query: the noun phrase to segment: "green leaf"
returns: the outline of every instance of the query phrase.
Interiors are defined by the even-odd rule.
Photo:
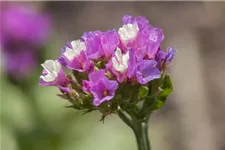
[[[139,89],[139,97],[142,99],[148,95],[148,91],[149,91],[148,87],[144,86],[141,86]]]
[[[154,110],[159,109],[163,107],[168,97],[171,93],[173,90],[172,81],[171,83],[170,76],[168,75],[166,75],[164,79],[162,81],[162,85],[159,90],[160,90],[158,94],[156,94],[156,100],[151,106],[151,110]]]

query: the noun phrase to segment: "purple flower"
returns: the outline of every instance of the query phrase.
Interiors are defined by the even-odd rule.
[[[171,62],[175,55],[177,51],[177,49],[176,51],[173,47],[169,47],[167,50],[167,52],[164,52],[160,50],[158,54],[157,53],[156,61],[158,62],[159,68],[162,64],[160,63],[164,62],[167,67]]]
[[[159,51],[160,46],[161,42],[164,38],[164,36],[162,30],[158,28],[151,28],[144,32],[141,31],[139,34],[138,39],[139,48],[137,50],[139,54],[139,56],[143,58],[147,56],[151,59],[154,59],[157,54]]]
[[[93,72],[89,74],[89,81],[83,81],[83,86],[84,86],[83,90],[91,93],[92,95],[93,93],[94,99],[93,103],[95,106],[99,106],[102,103],[110,100],[113,99],[114,95],[115,95],[115,91],[118,87],[118,83],[117,82],[112,80],[108,80],[108,78],[103,74],[105,74],[105,70],[102,69],[96,72]]]
[[[119,29],[118,33],[119,33],[122,44],[121,46],[120,46],[123,51],[127,51],[125,50],[132,48],[137,51],[138,51],[138,57],[142,57],[143,58],[147,56],[151,59],[154,59],[158,52],[161,42],[164,38],[164,37],[163,33],[161,29],[152,27],[152,25],[150,25],[148,20],[144,17],[139,16],[134,18],[134,17],[127,15],[126,14],[123,18],[123,23],[124,23],[123,27]]]
[[[129,50],[126,54],[122,54],[122,52],[120,48],[116,48],[118,49],[116,50],[114,55],[113,56],[111,62],[110,60],[108,64],[106,64],[106,66],[107,70],[116,76],[118,81],[121,83],[122,82],[127,78],[127,73],[129,57]]]
[[[90,72],[93,71],[94,67],[93,61],[92,63],[87,57],[86,52],[86,48],[85,43],[79,40],[75,40],[77,41],[73,41],[67,44],[67,46],[64,46],[62,49],[62,53],[60,58],[58,59],[60,63],[70,69],[76,70],[80,72],[84,72],[86,71]]]
[[[107,58],[111,57],[114,51],[115,51],[119,44],[120,43],[118,34],[117,33],[115,30],[108,30],[110,31],[103,32],[100,38],[102,47],[102,50],[105,58]]]
[[[70,82],[66,77],[66,76],[58,60],[46,60],[42,65],[43,69],[44,67],[42,75],[40,77],[40,85],[43,86],[59,86],[59,88],[63,90],[67,90],[67,86]]]
[[[87,92],[90,92],[90,89],[93,84],[99,82],[101,78],[104,78],[105,76],[105,70],[101,69],[99,71],[90,73],[89,76],[89,81],[85,80],[83,80],[82,84],[83,82],[83,90]]]
[[[167,54],[165,58],[166,63],[169,64],[170,64],[175,55],[177,51],[177,49],[176,51],[173,47],[169,47],[167,50],[166,54]]]
[[[120,94],[124,92],[124,84],[138,86],[148,84],[152,82],[152,80],[159,79],[165,75],[167,67],[171,62],[176,52],[172,47],[168,48],[166,52],[161,51],[160,45],[164,37],[163,31],[159,28],[153,27],[146,18],[141,16],[135,17],[125,15],[123,18],[123,26],[117,31],[114,29],[103,32],[101,31],[92,31],[86,32],[82,35],[80,40],[71,41],[61,49],[61,56],[56,60],[48,60],[42,65],[44,69],[43,73],[40,77],[40,85],[45,86],[57,86],[63,92],[70,93],[62,97],[71,100],[78,96],[80,100],[73,104],[74,108],[84,109],[88,111],[94,109],[86,102],[91,102],[95,108],[103,112],[103,117],[109,113],[117,112],[117,109],[114,109],[114,104],[119,106],[121,98]],[[73,72],[73,73],[67,76],[64,73],[61,64]],[[105,110],[104,106],[111,107],[113,103],[113,107],[109,111]],[[79,78],[78,82],[71,82],[74,77]],[[80,86],[80,81],[82,81],[82,86]],[[129,92],[137,92],[136,90]],[[77,74],[74,74],[75,70]],[[127,91],[132,90],[132,88]]]
[[[155,66],[157,66],[157,62],[154,60],[144,60],[139,62],[137,68],[136,77],[139,83],[141,84],[145,84],[152,80],[159,78],[160,78],[161,74],[160,76],[160,70]]]
[[[130,77],[130,79],[134,77],[136,73],[137,65],[138,61],[137,54],[138,53],[134,52],[134,49],[132,49],[129,51],[129,55],[128,68],[127,75],[129,79]]]
[[[137,37],[138,35],[139,29],[137,25],[138,24],[125,24],[127,25],[123,25],[120,29],[119,27],[118,34],[119,34],[121,43],[120,44],[120,48],[124,51],[122,52],[126,52],[128,49],[132,48],[136,48],[137,46]]]
[[[86,51],[88,58],[93,59],[97,59],[103,55],[102,47],[101,43],[101,39],[100,39],[102,32],[98,31],[92,31],[88,32],[85,32],[82,36],[81,38],[84,42],[87,48],[87,53]]]
[[[129,24],[137,24],[139,29],[141,30],[149,26],[150,26],[149,22],[146,18],[141,16],[135,17],[135,18],[129,15],[124,15],[122,18],[123,24],[126,24],[124,25]]]

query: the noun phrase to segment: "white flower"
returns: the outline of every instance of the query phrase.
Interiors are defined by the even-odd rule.
[[[138,26],[135,24],[126,24],[128,25],[124,25],[120,28],[119,28],[118,32],[120,36],[120,38],[124,41],[132,39],[136,37],[139,30]]]
[[[46,82],[51,82],[55,80],[58,76],[58,74],[60,71],[61,67],[60,63],[56,60],[47,60],[42,64],[40,65],[43,67],[47,74],[45,76],[45,74],[40,76],[40,78],[44,80]]]
[[[128,66],[129,55],[129,51],[125,54],[123,55],[120,48],[117,48],[115,52],[115,57],[112,58],[112,61],[114,69],[120,72],[121,73],[123,73],[127,70]]]
[[[86,49],[85,43],[80,41],[81,40],[74,40],[76,41],[72,41],[71,44],[72,48],[66,47],[66,51],[62,54],[67,57],[70,61],[73,60],[74,57],[80,54],[81,51],[85,51]]]

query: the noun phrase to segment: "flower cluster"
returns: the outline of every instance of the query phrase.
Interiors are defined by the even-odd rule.
[[[117,31],[116,29],[110,30],[104,32],[100,31],[90,31],[83,34],[79,40],[72,41],[62,48],[60,57],[56,60],[48,60],[42,65],[44,69],[43,74],[41,77],[40,85],[46,86],[58,86],[62,93],[60,96],[68,100],[73,103],[73,107],[77,109],[85,109],[89,111],[97,109],[106,114],[114,112],[118,109],[126,104],[135,104],[141,100],[141,98],[138,94],[141,87],[147,85],[155,79],[159,79],[163,77],[167,68],[174,56],[176,52],[172,47],[168,48],[166,52],[162,51],[160,45],[164,37],[162,30],[158,28],[153,27],[145,17],[134,17],[127,15],[122,17],[123,23],[122,27]],[[72,74],[65,75],[62,69],[62,66],[72,70]]]
[[[16,4],[12,3],[2,2],[3,7],[0,11],[1,22],[0,31],[0,38],[1,46],[4,58],[5,69],[9,76],[18,79],[23,79],[30,74],[32,70],[38,63],[38,58],[41,48],[43,48],[46,43],[47,37],[48,37],[51,25],[51,21],[49,16],[34,9],[31,5],[27,4]]]

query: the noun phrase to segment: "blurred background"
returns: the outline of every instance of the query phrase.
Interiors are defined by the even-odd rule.
[[[39,77],[41,73],[40,63],[43,63],[45,59],[54,59],[59,56],[61,48],[66,42],[80,38],[83,32],[94,30],[105,30],[114,28],[118,29],[122,24],[121,18],[125,14],[136,16],[146,16],[152,25],[163,29],[165,37],[161,47],[165,49],[170,46],[174,46],[179,51],[174,59],[170,72],[174,86],[174,92],[169,98],[164,108],[155,112],[152,117],[149,132],[152,144],[153,150],[225,150],[225,57],[225,21],[224,17],[225,11],[225,2],[219,2],[71,2],[52,2],[0,2],[1,48],[0,80],[1,84],[0,98],[1,102],[1,119],[0,123],[1,139],[1,150],[137,150],[135,139],[131,130],[115,115],[108,116],[103,125],[100,121],[100,113],[95,112],[82,116],[81,112],[63,107],[70,104],[56,96],[59,92],[57,88],[51,87],[39,87]]]

